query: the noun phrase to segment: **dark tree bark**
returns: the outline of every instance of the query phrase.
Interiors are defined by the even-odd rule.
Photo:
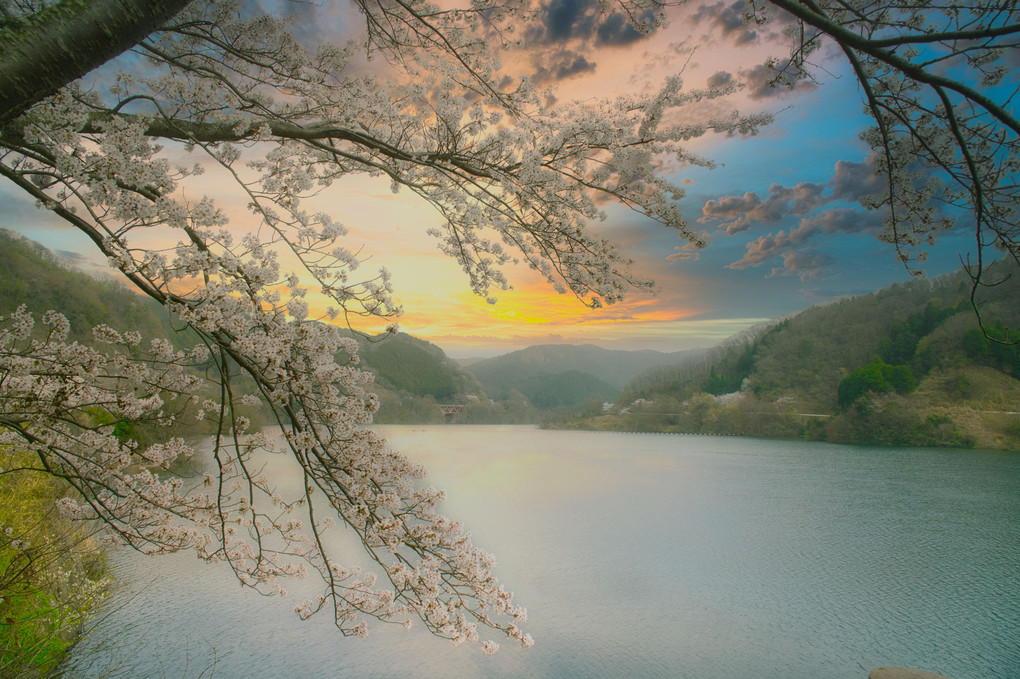
[[[189,4],[192,0],[64,0],[39,13],[8,22],[0,32],[0,124],[13,120],[35,104],[64,86],[126,51],[164,24]]]

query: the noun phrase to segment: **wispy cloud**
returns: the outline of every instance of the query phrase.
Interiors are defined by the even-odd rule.
[[[564,45],[568,43],[588,44],[598,47],[629,45],[648,38],[650,34],[637,30],[627,16],[619,13],[604,11],[605,5],[597,0],[550,0],[539,6],[540,21],[528,27],[525,35],[526,43],[532,46],[541,45]]]
[[[701,255],[700,250],[694,243],[689,242],[680,246],[675,246],[672,253],[666,255],[665,259],[670,262],[685,261],[698,261]],[[704,234],[703,238],[707,241],[708,235]]]
[[[716,228],[729,236],[751,231],[756,224],[780,225],[800,220],[785,229],[759,236],[747,243],[744,256],[729,265],[733,270],[759,266],[775,258],[782,259],[782,266],[771,269],[770,276],[795,275],[804,280],[816,278],[825,270],[835,267],[837,260],[818,251],[816,246],[823,237],[841,234],[864,234],[877,237],[882,227],[882,214],[850,206],[881,190],[881,179],[875,175],[870,163],[841,160],[834,165],[831,178],[826,182],[801,182],[789,187],[773,182],[764,196],[752,191],[710,199],[703,204],[699,223],[716,223]]]
[[[743,0],[736,0],[732,2],[722,1],[713,3],[705,3],[698,7],[691,15],[690,20],[695,23],[705,23],[716,29],[723,38],[737,45],[744,45],[757,41],[760,36],[753,24],[749,23],[745,17],[747,9],[747,3]]]

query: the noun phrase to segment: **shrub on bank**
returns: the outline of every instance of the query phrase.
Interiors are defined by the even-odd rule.
[[[32,679],[45,676],[58,666],[78,638],[85,624],[103,598],[109,585],[102,551],[83,524],[72,523],[58,514],[56,502],[66,491],[57,479],[32,469],[33,459],[29,453],[0,450],[0,568],[0,675],[8,679]]]

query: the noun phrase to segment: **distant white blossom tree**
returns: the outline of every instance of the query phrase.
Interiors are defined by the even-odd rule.
[[[521,259],[592,306],[618,301],[628,287],[649,285],[631,274],[616,249],[588,229],[606,200],[616,201],[697,241],[675,205],[683,190],[656,175],[656,161],[667,155],[689,164],[709,164],[685,150],[682,143],[709,131],[751,133],[768,118],[731,116],[698,124],[667,124],[671,111],[726,92],[681,89],[680,78],[670,79],[658,94],[544,111],[526,81],[501,89],[493,43],[510,33],[518,6],[481,1],[461,10],[443,10],[420,0],[360,1],[371,44],[401,66],[406,77],[383,81],[351,65],[357,45],[301,46],[283,21],[228,2],[2,0],[0,7],[0,176],[85,235],[130,282],[201,338],[194,351],[123,329],[96,328],[93,347],[69,342],[66,319],[49,311],[39,324],[26,308],[0,321],[0,444],[34,452],[34,469],[66,480],[77,493],[63,507],[72,516],[103,521],[117,540],[147,553],[192,548],[205,560],[227,562],[242,583],[265,592],[281,592],[280,579],[312,571],[324,584],[318,597],[295,606],[302,618],[326,608],[344,634],[363,635],[368,617],[409,625],[418,618],[431,633],[457,641],[479,641],[478,626],[493,628],[524,647],[532,643],[520,626],[526,614],[491,574],[492,558],[473,546],[463,527],[436,512],[443,494],[415,483],[424,472],[366,428],[379,402],[367,391],[370,375],[358,367],[356,344],[324,321],[397,316],[386,272],[359,279],[356,246],[345,242],[345,228],[330,215],[305,211],[304,198],[351,174],[374,175],[416,195],[442,215],[441,247],[460,262],[479,295],[507,286],[500,265]],[[145,447],[116,429],[121,421],[171,425],[189,404],[217,423],[211,474],[194,487],[167,470],[193,450],[177,437]],[[301,465],[304,490],[294,497],[280,496],[257,462],[258,451],[280,447],[236,412],[252,402],[268,405],[285,434],[282,445]],[[194,177],[212,165],[228,175],[252,214],[236,229],[211,197],[190,195]],[[353,530],[376,568],[362,571],[331,547],[330,526],[337,523]],[[328,318],[310,318],[307,290],[328,299]],[[96,80],[81,79],[110,60]],[[216,393],[207,393],[210,368]]]

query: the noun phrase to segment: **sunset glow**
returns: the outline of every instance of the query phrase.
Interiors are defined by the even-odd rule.
[[[306,210],[327,212],[349,229],[343,243],[364,261],[357,274],[371,280],[383,266],[391,273],[395,298],[405,311],[398,320],[401,330],[437,343],[453,356],[492,355],[538,343],[590,343],[608,347],[669,351],[709,346],[756,323],[842,296],[870,291],[910,277],[887,246],[877,241],[877,218],[854,202],[869,179],[862,173],[868,149],[857,137],[868,124],[854,80],[829,52],[820,54],[822,82],[802,84],[792,91],[766,88],[761,64],[768,55],[782,53],[785,43],[778,32],[757,32],[687,4],[676,11],[670,26],[645,37],[622,33],[613,41],[584,32],[579,17],[550,15],[544,32],[504,60],[515,74],[529,76],[539,87],[551,87],[548,103],[585,102],[658,90],[669,76],[680,72],[687,90],[736,83],[739,89],[727,98],[693,105],[690,119],[763,111],[775,113],[775,122],[753,139],[708,134],[688,142],[688,149],[719,164],[712,170],[661,158],[662,168],[688,192],[678,205],[687,222],[702,232],[708,248],[695,250],[667,230],[626,209],[611,206],[596,230],[634,261],[633,274],[656,282],[657,294],[634,291],[622,304],[591,310],[573,296],[557,294],[547,282],[523,265],[506,269],[513,290],[493,291],[495,305],[471,293],[467,277],[455,262],[439,252],[427,229],[442,226],[442,217],[406,189],[394,195],[385,179],[350,176],[306,200]],[[4,226],[27,235],[93,273],[105,268],[91,244],[17,193],[3,193]],[[212,195],[230,219],[229,228],[237,237],[254,227],[244,195],[229,189],[232,179],[213,170],[181,189],[190,202]],[[344,8],[303,9],[302,13],[319,12],[308,40],[335,39],[337,31],[356,36],[360,20]],[[928,274],[942,273],[959,267],[959,255],[970,245],[968,233],[947,232],[929,257]],[[155,232],[134,244],[143,247],[172,247]],[[353,319],[359,329],[377,333],[389,323]],[[176,162],[193,163],[201,159],[171,148]],[[325,314],[325,307],[310,289],[312,313]]]

